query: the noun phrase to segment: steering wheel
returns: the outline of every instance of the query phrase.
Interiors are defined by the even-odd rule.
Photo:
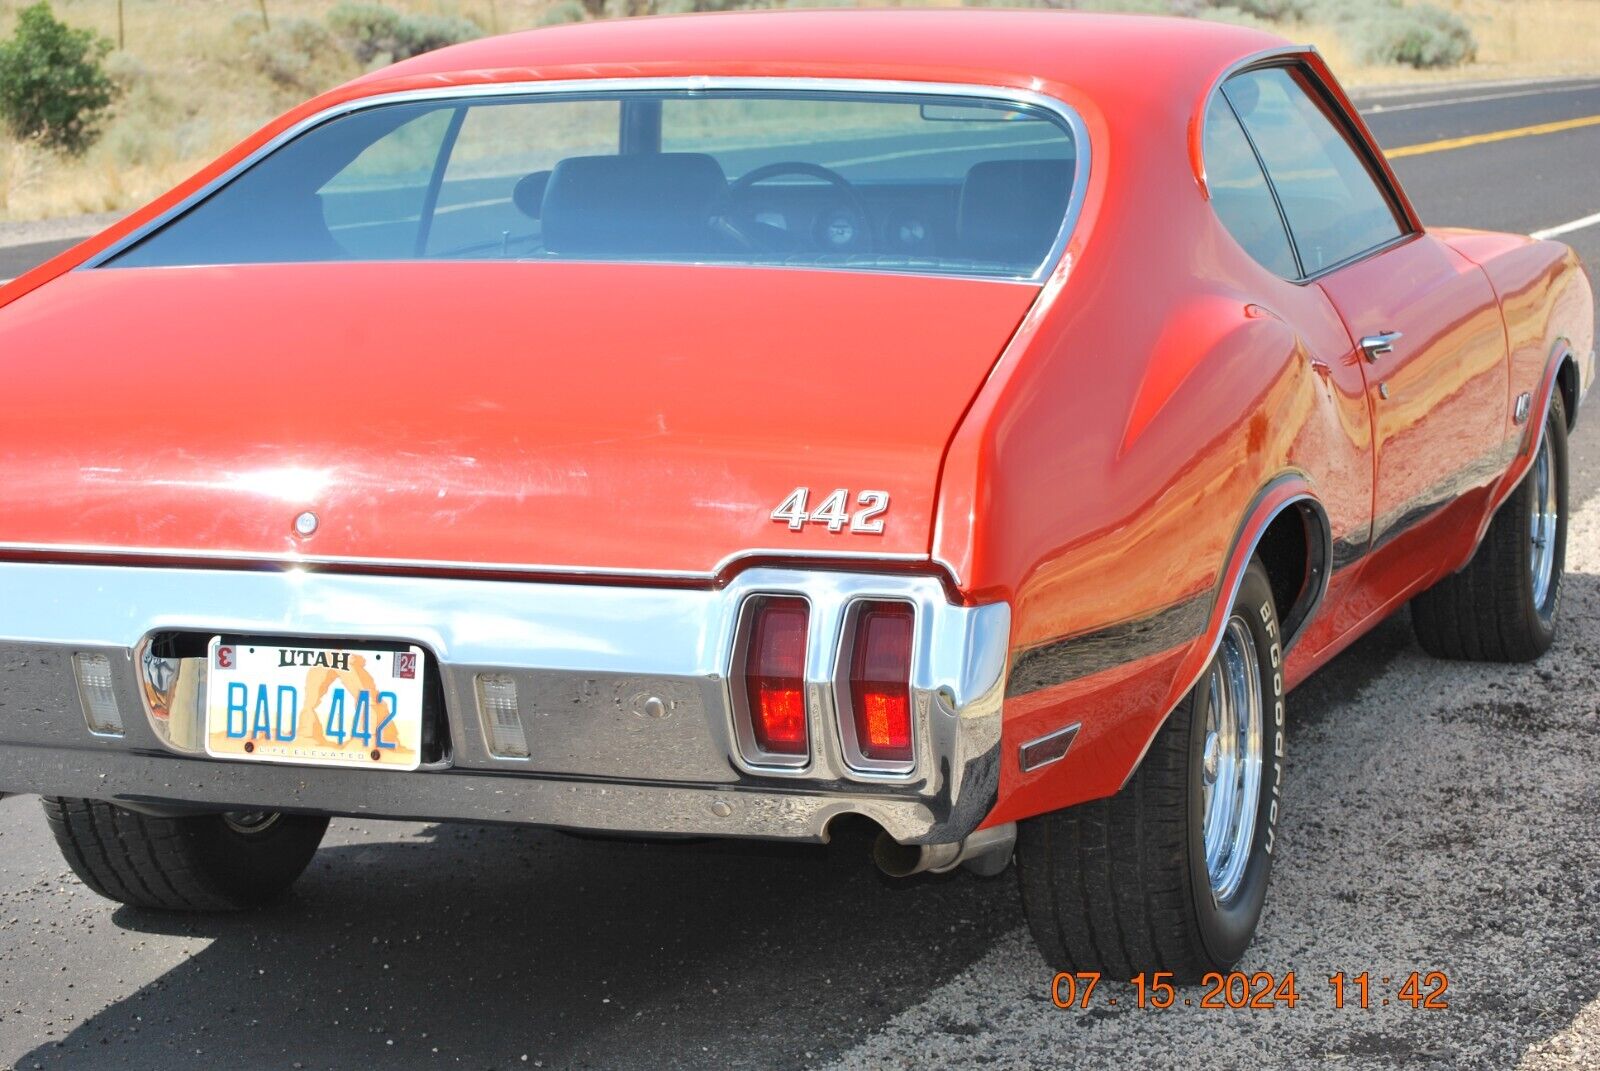
[[[813,226],[811,240],[816,249],[827,252],[857,253],[873,251],[870,217],[858,192],[843,176],[825,166],[801,161],[781,161],[755,168],[731,183],[718,215],[721,223],[749,248],[769,252],[789,252],[798,248],[794,232],[759,221],[744,203],[757,184],[781,175],[801,175],[822,180],[838,192],[837,201],[823,209]]]

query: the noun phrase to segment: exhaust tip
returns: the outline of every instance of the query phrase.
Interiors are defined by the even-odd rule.
[[[883,873],[891,877],[901,878],[909,876],[923,869],[923,847],[916,845],[903,845],[896,841],[886,832],[881,832],[874,842],[872,853],[874,862]]]

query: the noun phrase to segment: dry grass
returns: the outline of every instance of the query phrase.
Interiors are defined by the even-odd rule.
[[[1476,62],[1453,68],[1421,70],[1400,66],[1369,66],[1356,61],[1333,27],[1311,23],[1286,27],[1279,31],[1297,40],[1313,42],[1321,49],[1346,86],[1402,84],[1600,74],[1600,0],[1429,0],[1437,6],[1456,12],[1470,24],[1479,46]]]
[[[320,89],[358,73],[355,62],[341,53],[283,63],[255,39],[262,29],[260,0],[123,0],[125,48],[112,56],[112,69],[126,90],[100,141],[81,159],[65,159],[0,137],[0,220],[25,220],[128,209],[155,196],[278,113]],[[1446,71],[1417,71],[1400,67],[1369,67],[1356,64],[1332,27],[1308,24],[1279,27],[1284,35],[1318,44],[1348,85],[1600,73],[1600,0],[1432,0],[1461,14],[1470,21],[1480,45],[1478,62]],[[532,26],[555,0],[388,0],[389,5],[403,11],[470,18],[491,32]],[[115,41],[118,36],[117,0],[53,0],[57,15],[73,25],[90,27]],[[295,19],[322,23],[332,3],[307,0],[265,0],[268,17],[281,34]],[[0,0],[0,34],[9,35],[24,0]]]
[[[99,142],[81,158],[67,159],[0,137],[0,220],[23,220],[129,209],[156,196],[281,112],[321,90],[361,72],[354,61],[341,55],[313,64],[301,85],[275,82],[249,44],[262,29],[260,0],[123,0],[125,49],[111,55],[111,69],[125,91]],[[469,17],[490,32],[534,25],[549,0],[390,0],[389,6],[410,12]],[[72,25],[92,28],[115,42],[118,38],[117,0],[51,0],[56,16]],[[265,0],[269,21],[280,30],[298,18],[322,23],[333,3],[308,0]],[[0,0],[0,36],[12,33],[18,11],[32,0]]]

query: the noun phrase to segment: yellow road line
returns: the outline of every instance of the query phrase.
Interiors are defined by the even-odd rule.
[[[1556,133],[1586,127],[1600,125],[1600,114],[1577,118],[1456,138],[1446,139],[1400,147],[1386,151],[1386,156],[1391,159],[1452,150],[1518,138]]]

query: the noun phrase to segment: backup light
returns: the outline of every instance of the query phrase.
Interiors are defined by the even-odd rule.
[[[857,745],[864,758],[880,761],[909,761],[913,757],[910,688],[911,659],[914,618],[912,607],[902,603],[872,603],[863,608],[858,615],[849,681],[851,702]]]
[[[73,669],[77,680],[80,701],[88,728],[93,734],[123,736],[124,726],[115,691],[115,686],[110,659],[105,655],[79,652],[72,656]]]
[[[808,630],[809,607],[801,598],[767,598],[760,601],[752,616],[748,651],[745,662],[745,689],[754,740],[761,751],[772,755],[803,756],[808,753],[807,715],[804,691],[804,671]]]
[[[530,754],[519,712],[516,679],[508,674],[484,673],[476,675],[475,682],[480,719],[492,754],[504,758],[528,758]]]

